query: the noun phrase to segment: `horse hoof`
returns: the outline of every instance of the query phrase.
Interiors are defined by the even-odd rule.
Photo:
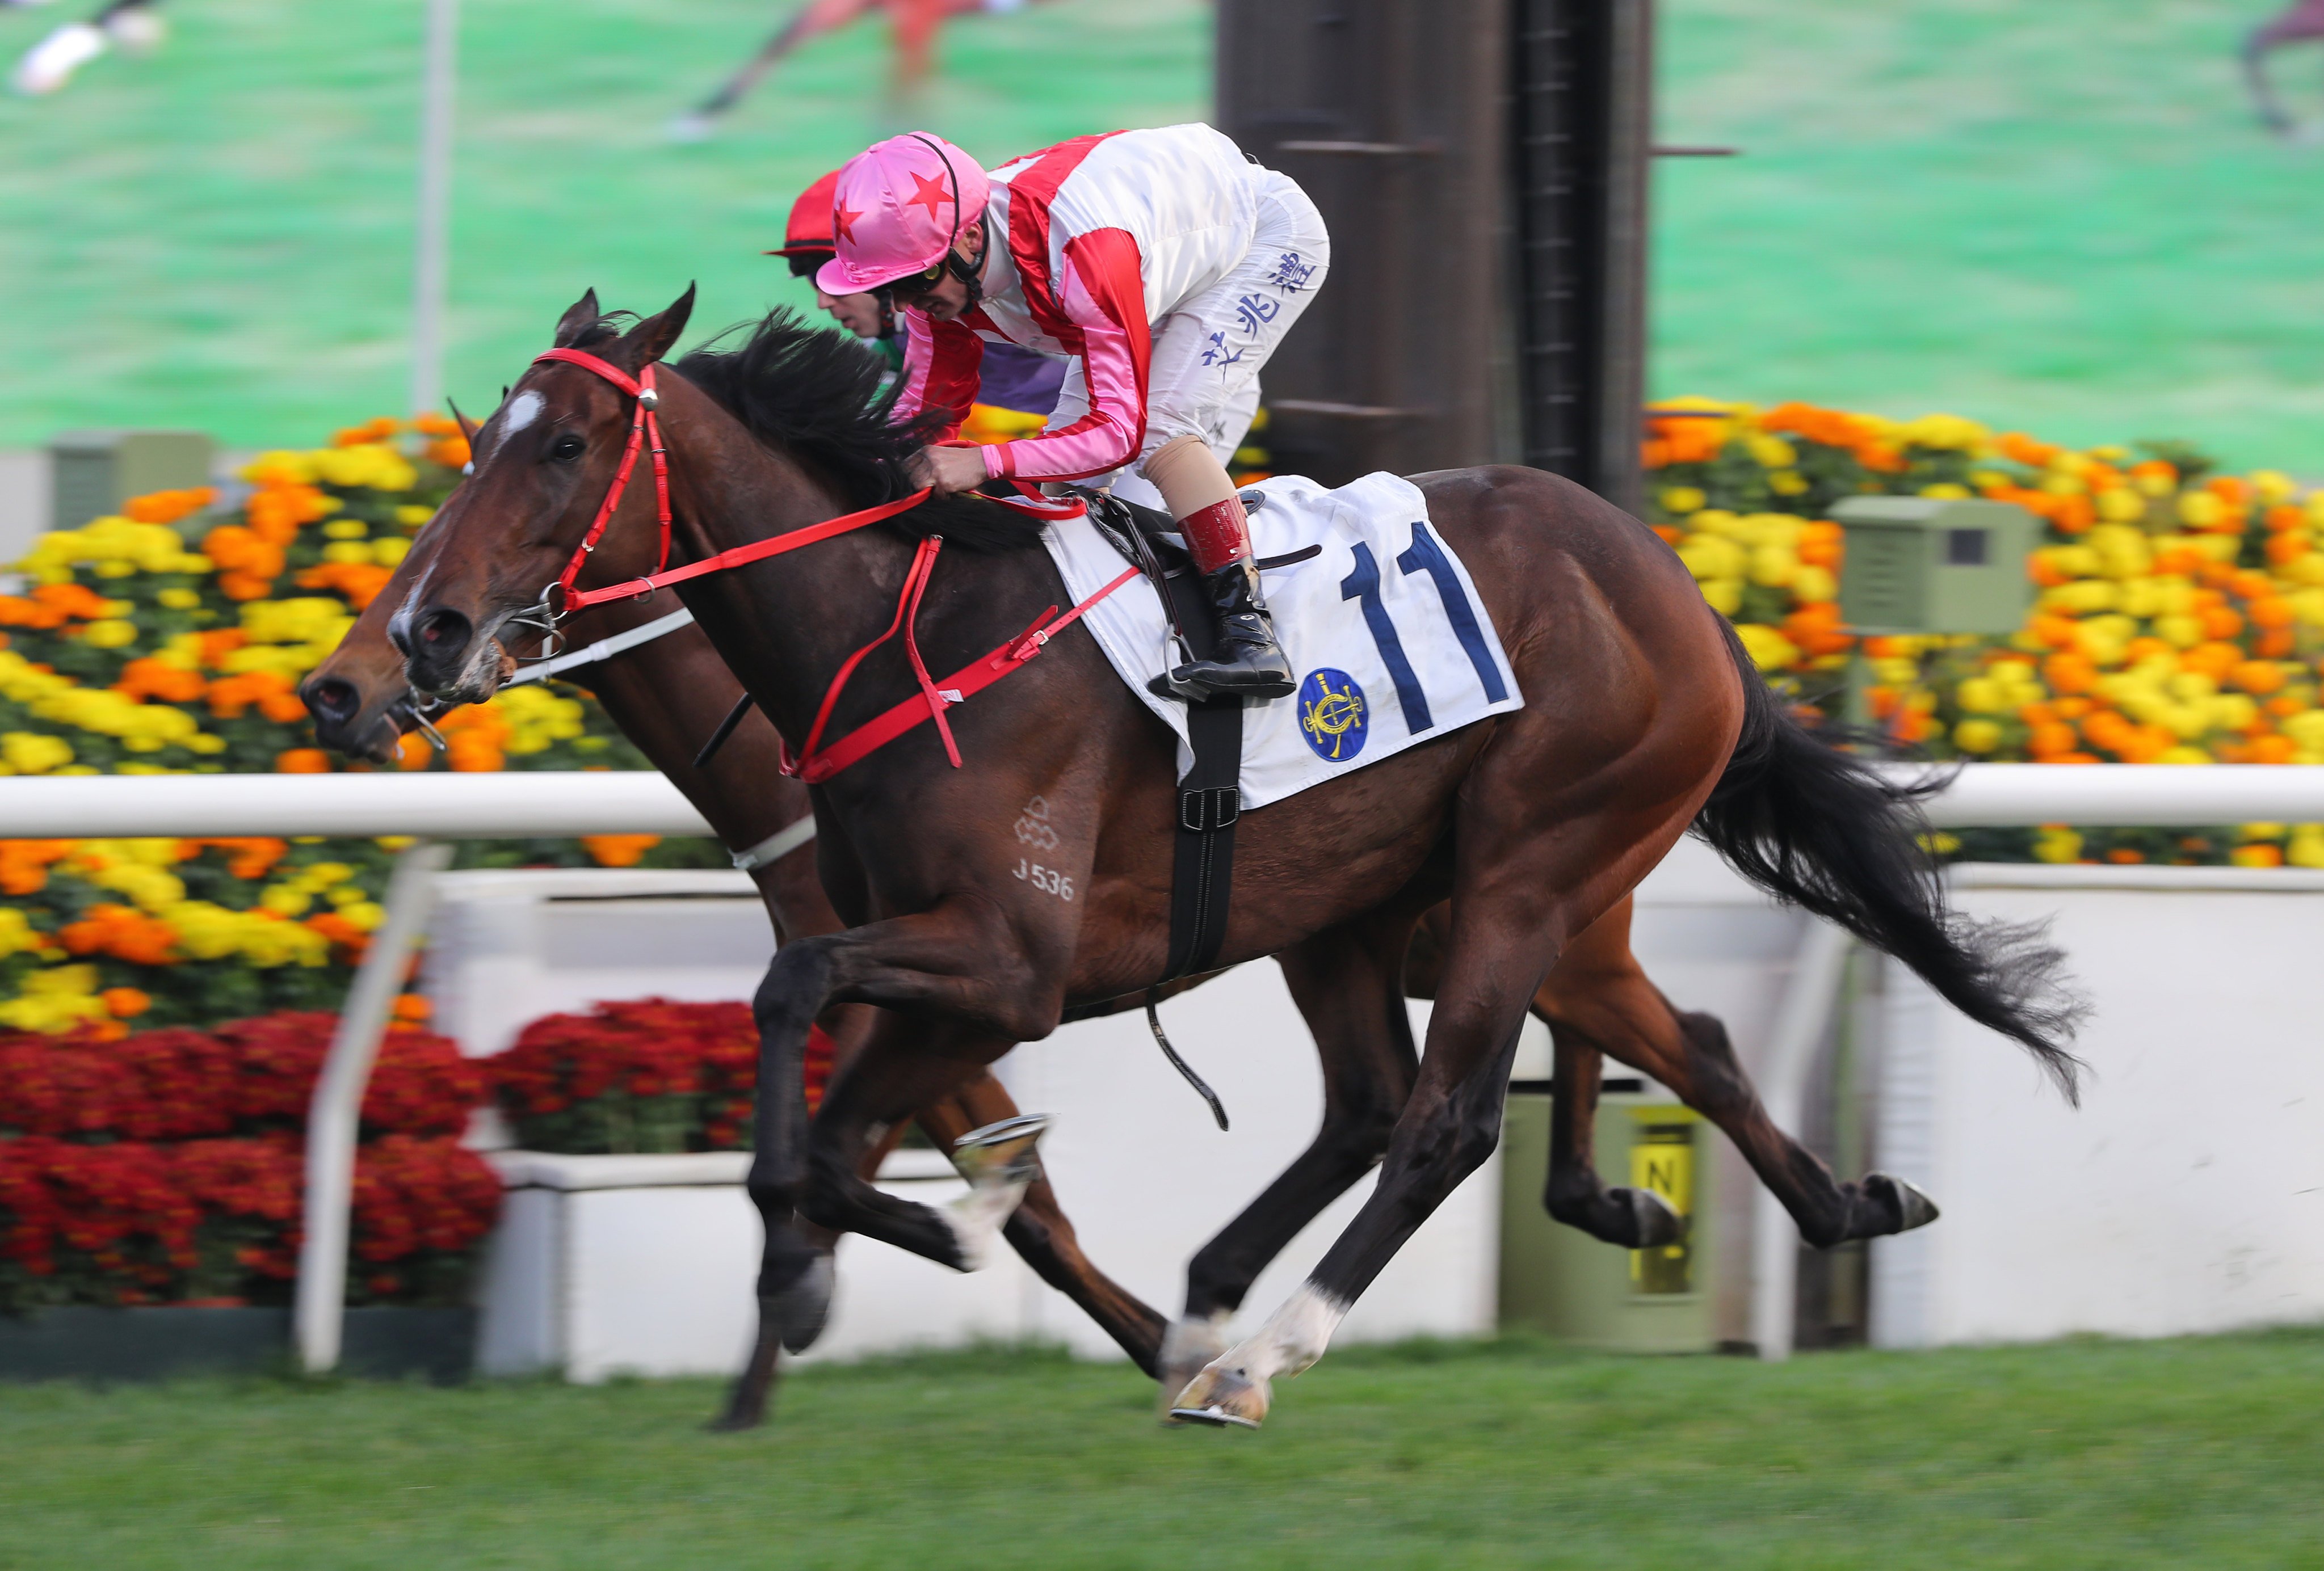
[[[1268,1411],[1271,1397],[1267,1381],[1251,1378],[1244,1369],[1231,1368],[1216,1362],[1207,1365],[1181,1391],[1169,1410],[1170,1419],[1213,1427],[1259,1428]]]
[[[1175,1321],[1167,1328],[1157,1362],[1157,1398],[1159,1416],[1166,1427],[1185,1421],[1172,1416],[1176,1396],[1197,1378],[1204,1366],[1225,1351],[1222,1319],[1184,1318]]]
[[[1689,1229],[1688,1219],[1678,1213],[1661,1195],[1646,1188],[1612,1190],[1609,1198],[1627,1200],[1634,1229],[1632,1248],[1651,1249],[1675,1244],[1684,1238]]]
[[[764,1413],[739,1413],[729,1411],[707,1422],[703,1426],[705,1432],[720,1434],[745,1432],[762,1426],[764,1422]]]
[[[955,1141],[951,1158],[957,1171],[973,1185],[1029,1183],[1039,1172],[1035,1149],[1049,1125],[1046,1116],[1028,1113],[970,1131]]]
[[[783,1348],[794,1354],[804,1352],[818,1339],[827,1321],[836,1276],[832,1255],[819,1254],[802,1274],[789,1285],[761,1300],[761,1314],[778,1329]]]
[[[1934,1201],[1924,1192],[1908,1181],[1883,1173],[1868,1173],[1861,1186],[1897,1224],[1888,1231],[1900,1233],[1923,1226],[1938,1219],[1941,1212]]]

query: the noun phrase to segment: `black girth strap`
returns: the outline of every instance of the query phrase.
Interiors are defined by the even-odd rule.
[[[1243,739],[1243,700],[1225,697],[1187,705],[1194,764],[1179,783],[1168,958],[1163,980],[1213,969],[1223,941],[1231,891],[1234,827],[1239,816],[1239,786]],[[1200,576],[1193,574],[1165,580],[1178,628],[1198,658],[1209,656],[1213,639],[1212,617],[1203,600]]]

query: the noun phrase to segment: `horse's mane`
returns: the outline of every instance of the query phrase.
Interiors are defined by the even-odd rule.
[[[881,363],[849,335],[812,326],[789,308],[778,308],[755,325],[740,325],[676,362],[674,369],[732,414],[761,442],[808,460],[840,486],[851,507],[862,508],[898,499],[917,490],[908,463],[927,439],[935,419],[892,425],[890,418],[895,393],[880,391]],[[934,498],[884,522],[884,527],[908,538],[942,533],[947,546],[980,552],[1016,551],[1038,545],[1043,526],[1036,518],[972,497]],[[748,335],[732,347],[720,347],[741,334]]]

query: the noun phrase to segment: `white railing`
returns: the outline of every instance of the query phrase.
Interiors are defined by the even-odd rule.
[[[333,1368],[339,1355],[354,1154],[364,1089],[411,950],[420,938],[450,839],[640,832],[707,834],[709,826],[663,776],[636,771],[437,774],[134,776],[0,778],[0,838],[78,838],[410,835],[387,892],[385,916],[359,969],[310,1105],[304,1232],[294,1322],[300,1361],[310,1372]],[[2324,766],[2053,766],[1992,764],[1965,767],[1927,804],[1930,819],[1941,828],[2063,822],[2087,826],[2202,826],[2261,822],[2324,822]],[[1805,1066],[1828,1018],[1845,942],[1812,929],[1780,1013],[1783,1024],[1759,1071],[1772,1117],[1795,1128]],[[1772,1196],[1762,1194],[1754,1271],[1753,1331],[1764,1357],[1789,1353],[1792,1275],[1786,1222]],[[1926,768],[1890,765],[1897,777],[1920,778]]]

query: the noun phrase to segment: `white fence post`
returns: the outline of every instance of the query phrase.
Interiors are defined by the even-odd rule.
[[[301,1366],[312,1374],[336,1367],[341,1349],[354,1167],[362,1100],[412,949],[425,929],[437,877],[447,866],[454,850],[449,843],[422,840],[406,848],[397,859],[384,902],[385,914],[354,980],[311,1100],[308,1126],[302,1241],[294,1308],[294,1333]]]

